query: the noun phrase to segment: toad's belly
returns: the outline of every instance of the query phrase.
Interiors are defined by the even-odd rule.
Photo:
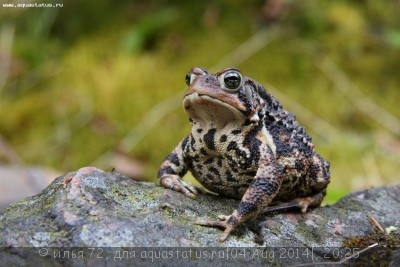
[[[256,174],[256,170],[251,168],[244,170],[237,167],[233,167],[225,166],[224,162],[220,162],[220,164],[216,166],[209,166],[202,164],[194,164],[190,170],[193,175],[204,187],[213,192],[222,195],[237,199],[241,199],[253,180]]]

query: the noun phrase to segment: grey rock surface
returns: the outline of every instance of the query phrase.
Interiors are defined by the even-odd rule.
[[[26,198],[9,206],[0,212],[0,246],[2,250],[0,254],[0,262],[28,264],[34,262],[34,266],[45,266],[49,261],[54,266],[84,266],[91,265],[95,262],[101,266],[109,266],[110,261],[105,260],[106,256],[114,261],[110,266],[127,263],[120,260],[122,256],[134,261],[136,266],[158,266],[155,261],[145,261],[143,251],[154,250],[165,253],[165,259],[158,259],[165,267],[179,263],[178,258],[187,266],[223,265],[222,261],[228,257],[239,266],[266,263],[278,266],[323,261],[337,261],[344,260],[345,254],[353,254],[354,250],[340,251],[340,255],[336,256],[334,249],[342,247],[345,239],[371,233],[372,229],[366,215],[373,216],[383,227],[400,226],[400,185],[376,188],[350,194],[333,205],[319,208],[303,214],[297,211],[274,214],[266,214],[241,226],[223,243],[218,241],[221,230],[199,226],[192,224],[197,220],[214,220],[220,214],[229,215],[236,207],[239,201],[212,195],[202,195],[193,200],[181,194],[148,182],[137,182],[117,173],[110,173],[91,167],[86,167],[57,178],[44,190],[38,195]],[[210,258],[209,253],[206,261],[199,261],[199,257],[191,255],[189,259],[174,254],[169,265],[167,252],[177,248],[183,250],[191,248],[201,252],[212,250],[226,254]],[[289,253],[290,249],[304,255],[295,259]],[[38,251],[45,248],[47,252],[42,258]],[[94,255],[101,253],[104,257],[94,259]],[[125,254],[117,248],[125,248]],[[391,262],[398,260],[398,250],[396,259]]]

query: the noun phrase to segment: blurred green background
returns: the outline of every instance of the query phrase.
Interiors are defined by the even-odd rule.
[[[155,181],[158,168],[163,159],[189,131],[190,127],[180,101],[185,88],[184,76],[192,66],[201,66],[213,71],[235,65],[245,74],[263,84],[307,129],[319,153],[330,161],[332,178],[326,201],[333,202],[348,192],[380,185],[398,183],[400,156],[400,1],[357,0],[352,1],[278,0],[241,1],[237,0],[206,1],[70,0],[51,0],[43,3],[63,3],[62,8],[11,8],[0,6],[0,164],[44,165],[65,173],[89,165],[109,170],[113,167],[137,179]],[[2,4],[14,2],[2,0]]]

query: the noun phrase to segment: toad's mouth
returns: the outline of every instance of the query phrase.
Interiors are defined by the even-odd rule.
[[[216,127],[223,127],[230,123],[243,122],[246,118],[242,110],[232,105],[232,103],[227,103],[220,100],[207,95],[200,94],[197,92],[185,95],[183,100],[183,104],[185,111],[194,122],[198,122],[207,124],[211,123]]]

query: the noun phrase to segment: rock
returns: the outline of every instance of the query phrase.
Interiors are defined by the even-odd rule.
[[[344,241],[353,237],[367,235],[373,230],[366,216],[373,216],[383,227],[400,226],[400,185],[376,188],[350,194],[333,205],[319,208],[303,214],[296,211],[262,215],[253,222],[249,222],[239,227],[222,243],[218,241],[221,230],[194,225],[193,221],[214,219],[220,214],[230,214],[236,207],[239,201],[212,195],[202,195],[193,200],[181,194],[147,182],[137,182],[117,173],[110,173],[91,167],[86,167],[57,178],[44,190],[38,195],[26,198],[9,206],[0,212],[0,246],[4,248],[0,254],[0,262],[5,262],[9,266],[24,266],[35,261],[35,266],[71,266],[102,265],[107,266],[106,257],[121,263],[122,257],[126,260],[134,259],[137,266],[150,266],[157,263],[144,257],[151,250],[155,258],[157,250],[161,259],[156,259],[166,266],[179,265],[179,260],[189,261],[190,265],[201,266],[208,264],[214,259],[230,257],[229,263],[235,263],[239,266],[249,266],[265,263],[281,265],[328,261],[354,260],[353,254],[361,252],[361,248],[342,248]],[[191,248],[198,253],[215,252],[215,257],[207,257],[206,261],[199,261],[196,254],[188,259],[171,251],[179,248],[180,253]],[[167,252],[171,252],[174,262],[168,256]],[[400,257],[397,250],[391,254]],[[98,259],[97,254],[104,256]]]

